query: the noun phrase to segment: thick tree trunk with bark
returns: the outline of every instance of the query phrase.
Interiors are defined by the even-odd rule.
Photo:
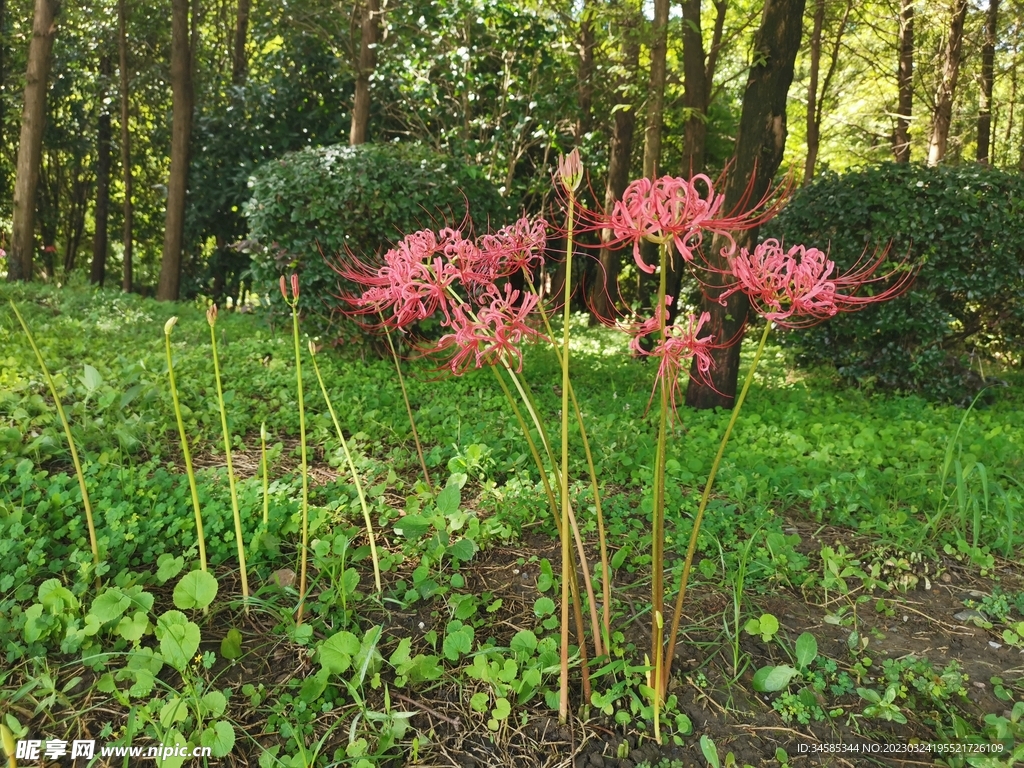
[[[786,139],[786,110],[787,94],[793,78],[795,58],[800,45],[805,0],[766,0],[760,28],[755,37],[755,63],[750,72],[744,97],[734,160],[725,184],[724,210],[732,212],[743,202],[754,205],[767,194],[782,158]],[[694,364],[686,398],[687,405],[698,408],[731,407],[735,399],[740,355],[740,343],[749,307],[746,295],[738,292],[729,297],[724,307],[717,300],[728,281],[727,275],[711,272],[701,308],[711,314],[710,328],[717,343],[733,342],[727,348],[714,350],[709,383],[703,382]],[[720,251],[726,244],[716,237],[705,252],[714,269],[725,271],[728,265]],[[757,239],[757,228],[738,233],[736,247],[753,247]]]
[[[380,0],[367,0],[362,10],[361,41],[350,132],[350,145],[354,146],[366,142],[367,131],[370,114],[370,80],[376,65],[376,47],[379,35]]]
[[[893,149],[896,163],[909,163],[911,147],[909,129],[913,106],[914,19],[914,0],[902,0],[899,21],[898,54],[898,69],[897,73],[898,97],[897,120],[893,140]]]
[[[109,191],[111,156],[111,117],[109,109],[103,105],[98,120],[97,146],[95,223],[90,274],[90,282],[100,286],[104,285],[108,250]],[[104,53],[100,60],[100,73],[104,93],[112,75],[112,63],[110,57]],[[101,104],[105,103],[106,99],[101,99]]]
[[[595,67],[594,58],[595,36],[593,25],[593,9],[591,3],[585,1],[581,17],[579,31],[579,37],[578,90],[578,98],[579,116],[576,128],[577,141],[592,129],[592,108],[594,88],[594,71]]]
[[[683,175],[688,178],[704,170],[707,127],[707,97],[709,89],[706,80],[706,60],[701,27],[701,0],[682,0],[683,32],[684,106],[686,112],[686,120],[684,126],[684,150],[682,168]]]
[[[129,293],[132,289],[133,277],[133,205],[132,196],[133,178],[131,161],[129,119],[129,78],[127,53],[126,0],[118,0],[119,36],[119,73],[121,162],[123,174],[124,195],[122,240],[123,244],[123,269],[122,290]]]
[[[977,128],[977,145],[976,158],[978,162],[986,165],[991,164],[990,149],[992,126],[992,118],[991,111],[994,75],[994,65],[997,29],[999,0],[990,0],[985,26],[981,73],[981,90]]]
[[[625,20],[621,33],[623,40],[622,48],[624,76],[619,85],[618,94],[625,102],[618,105],[613,114],[613,131],[611,139],[608,172],[603,210],[610,213],[622,195],[629,182],[636,118],[634,106],[628,99],[630,82],[639,65],[640,46],[636,34],[636,17]],[[590,290],[589,306],[596,318],[612,318],[615,302],[618,297],[618,277],[621,266],[623,249],[608,247],[614,233],[609,229],[603,229],[601,233],[602,246],[599,252],[600,271]]]
[[[245,82],[247,75],[247,64],[246,47],[247,33],[250,9],[250,0],[238,0],[234,36],[232,76],[232,83],[239,86]]]
[[[643,173],[645,177],[654,178],[658,172],[658,166],[660,161],[666,75],[668,18],[670,4],[669,0],[654,0],[654,19],[652,29],[651,58],[644,146]]]
[[[954,0],[950,29],[944,56],[940,83],[936,95],[936,104],[932,121],[928,160],[928,165],[933,166],[941,162],[946,153],[949,133],[952,120],[952,111],[959,74],[963,43],[963,32],[968,6],[967,0]]]
[[[189,7],[188,0],[172,0],[172,35],[171,58],[172,112],[171,162],[168,187],[163,250],[160,276],[156,296],[158,300],[173,301],[179,298],[184,231],[190,143],[193,111],[192,54],[190,42]]]
[[[35,0],[32,36],[29,48],[23,111],[14,190],[11,247],[8,257],[8,280],[31,280],[33,269],[36,193],[38,185],[46,107],[47,81],[55,32],[55,19],[61,5],[53,0]]]

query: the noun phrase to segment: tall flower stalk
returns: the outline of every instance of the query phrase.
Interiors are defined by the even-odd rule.
[[[425,461],[424,456],[406,386],[396,348],[391,337],[391,333],[386,324],[382,324],[395,367],[407,412],[411,430],[420,464],[428,491],[433,494],[433,487]]]
[[[11,306],[28,340],[43,373],[65,432],[82,497],[94,566],[96,570],[96,588],[100,588],[100,579],[98,571],[100,561],[97,538],[93,519],[92,508],[81,464],[68,420],[57,392],[55,384],[29,328],[14,302],[10,300]]]
[[[265,527],[269,522],[269,476],[266,443],[268,434],[265,421],[261,425],[260,435],[261,437],[261,472],[262,486],[263,508],[263,523]]]
[[[171,333],[179,318],[171,316],[164,325],[165,347],[168,369],[169,383],[176,419],[189,485],[195,520],[197,540],[200,560],[200,567],[203,572],[207,571],[207,560],[203,524],[201,510],[191,452],[181,410],[176,384],[173,365],[171,342]]]
[[[574,149],[569,155],[559,159],[558,176],[567,191],[568,199],[566,227],[566,254],[563,293],[563,324],[561,366],[562,370],[561,449],[561,524],[560,528],[562,569],[561,642],[561,657],[559,711],[559,722],[566,723],[568,714],[569,585],[569,572],[572,567],[570,551],[569,520],[569,420],[570,360],[570,334],[573,246],[573,219],[575,212],[575,193],[582,179],[582,167],[578,149]]]
[[[309,489],[304,394],[302,377],[298,306],[299,300],[299,284],[298,275],[294,273],[290,276],[291,297],[288,292],[288,285],[283,274],[280,279],[280,288],[283,298],[292,310],[293,340],[295,359],[300,431],[300,468],[302,492],[301,513],[301,537],[299,603],[296,615],[296,625],[302,625],[307,586]]]
[[[207,312],[207,318],[211,334],[211,344],[216,386],[222,427],[226,465],[228,476],[238,556],[240,568],[243,598],[246,614],[249,610],[249,590],[245,552],[235,476],[232,459],[231,438],[227,420],[226,407],[223,394],[217,347],[216,333],[217,309],[216,305],[211,305]]]
[[[344,453],[360,503],[368,536],[372,563],[374,568],[375,586],[378,593],[382,591],[380,571],[375,535],[371,517],[365,494],[345,438],[317,363],[316,355],[317,351],[314,342],[310,341],[308,347],[316,376],[339,440],[342,446]]]

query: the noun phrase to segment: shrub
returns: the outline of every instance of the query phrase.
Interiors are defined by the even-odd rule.
[[[280,275],[297,271],[301,274],[300,308],[305,315],[319,316],[321,328],[328,326],[340,306],[338,278],[326,261],[347,249],[362,256],[383,250],[409,232],[428,227],[459,226],[469,215],[478,227],[505,224],[509,216],[507,204],[477,168],[418,146],[398,144],[368,144],[355,147],[333,146],[304,149],[260,166],[248,183],[253,193],[245,208],[250,237],[245,244],[252,256],[253,290],[267,298],[278,311],[286,309],[277,287]]]
[[[914,391],[934,399],[964,401],[977,390],[984,376],[971,371],[985,358],[1011,364],[1019,361],[1024,330],[1024,217],[1024,180],[1018,175],[976,165],[930,168],[913,165],[886,164],[846,174],[826,173],[798,193],[766,230],[764,235],[829,248],[838,268],[848,267],[864,255],[889,245],[892,260],[907,258],[921,269],[908,294],[898,300],[868,307],[862,312],[840,316],[816,328],[788,335],[803,361],[833,364],[845,380],[889,390]]]

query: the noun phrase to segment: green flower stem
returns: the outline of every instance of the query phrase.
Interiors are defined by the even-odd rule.
[[[691,569],[699,533],[714,481],[733,429],[750,387],[772,325],[767,320],[755,355],[741,391],[736,401],[729,421],[710,471],[694,521],[675,606],[666,655],[666,662],[661,682],[663,691],[667,686],[675,645]]]
[[[223,394],[216,340],[215,319],[210,324],[212,352],[217,393],[219,405],[223,436],[226,462],[234,522],[238,557],[240,566],[243,599],[246,613],[249,613],[249,590],[243,537],[235,476],[233,468],[230,433],[228,427],[226,409]]]
[[[302,530],[300,574],[299,604],[296,615],[296,625],[302,625],[307,583],[309,493],[307,448],[306,441],[306,424],[304,404],[304,394],[302,378],[299,333],[298,298],[294,296],[289,303],[292,309],[293,329],[293,343],[295,355],[297,388],[300,429],[300,467],[302,491],[301,524]]]
[[[555,482],[561,484],[561,475],[545,432],[540,420],[529,388],[506,363],[505,367],[518,391],[537,429],[550,461]],[[584,582],[591,608],[592,624],[596,638],[599,629],[596,613],[594,595],[582,541],[574,511],[569,505],[568,510],[569,527],[574,538],[582,565]],[[574,597],[573,605],[576,616],[577,632],[579,640],[584,698],[589,701],[590,695],[590,685],[581,608],[578,597]],[[561,516],[556,514],[556,523],[561,538],[565,530]],[[570,586],[573,590],[577,579],[575,568],[570,570]]]
[[[329,396],[317,362],[314,345],[310,343],[310,349],[311,357],[315,373],[339,439],[343,448],[345,456],[360,502],[369,540],[372,563],[374,568],[375,586],[378,593],[382,592],[381,578],[375,536],[370,513],[363,488],[334,409]]]
[[[204,531],[200,504],[191,453],[183,419],[178,395],[173,367],[171,344],[171,331],[177,319],[172,317],[165,325],[165,349],[167,358],[169,382],[183,456],[185,463],[194,512],[201,571],[207,571],[207,561]]]
[[[389,329],[384,325],[385,333],[395,366],[407,411],[410,425],[418,456],[428,490],[433,494],[433,486],[426,465],[422,448],[416,427],[413,413],[409,399],[396,349],[391,338]]]
[[[569,394],[572,401],[587,461],[595,503],[596,518],[597,522],[600,554],[602,565],[602,591],[603,603],[602,618],[604,650],[610,649],[610,634],[611,590],[612,579],[607,547],[604,519],[597,475],[592,453],[581,410],[574,389],[570,383]],[[537,306],[549,337],[553,340],[554,336],[547,314],[539,300]],[[558,363],[561,367],[561,353],[557,344],[551,343]],[[527,274],[526,281],[533,293],[538,292]],[[603,656],[601,647],[596,647],[596,656]]]
[[[263,523],[266,527],[269,522],[269,484],[267,455],[266,446],[267,433],[265,421],[261,425],[261,467],[262,483],[263,505]]]
[[[660,745],[660,727],[659,718],[661,701],[665,693],[664,687],[660,684],[664,665],[662,636],[663,632],[664,591],[664,552],[665,482],[670,382],[659,376],[660,406],[658,439],[655,460],[652,519],[652,659],[654,669],[654,685],[651,686],[655,719],[654,727]],[[666,315],[666,293],[668,265],[668,244],[662,244],[660,248],[660,265],[659,288],[656,309],[662,343],[667,340]]]
[[[100,562],[97,538],[94,525],[91,504],[86,485],[84,475],[70,427],[52,377],[36,344],[30,330],[14,302],[10,300],[9,302],[23,329],[35,354],[53,398],[67,438],[83,501],[93,558],[94,567],[98,568]],[[97,571],[96,580],[97,590],[100,586],[100,579]]]
[[[561,552],[563,580],[562,585],[561,628],[561,656],[559,722],[566,723],[568,714],[568,657],[569,635],[569,572],[572,567],[568,532],[569,524],[569,400],[570,374],[570,337],[573,236],[575,197],[574,192],[570,187],[568,197],[566,232],[566,256],[563,289],[562,380],[561,435]],[[600,647],[600,637],[596,634],[595,641]],[[591,599],[591,609],[595,608]]]

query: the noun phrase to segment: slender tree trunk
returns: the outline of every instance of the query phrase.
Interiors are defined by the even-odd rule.
[[[807,132],[807,157],[805,163],[804,185],[809,184],[814,177],[817,158],[820,147],[821,128],[824,111],[824,105],[832,79],[837,69],[842,41],[853,5],[852,0],[847,0],[844,12],[837,25],[829,58],[828,68],[819,89],[818,85],[821,61],[821,42],[825,16],[825,0],[816,0],[814,23],[811,45],[811,67],[808,97]]]
[[[190,144],[194,95],[193,91],[188,0],[172,0],[172,34],[171,57],[172,114],[171,161],[167,198],[164,241],[160,276],[156,296],[158,300],[173,301],[178,299],[181,273]]]
[[[682,0],[683,33],[684,106],[686,118],[684,128],[683,174],[688,177],[702,172],[704,167],[707,126],[707,95],[709,91],[706,80],[706,60],[701,27],[701,0]]]
[[[232,79],[233,85],[240,85],[245,82],[247,75],[247,64],[246,47],[247,33],[250,9],[250,0],[238,0],[234,36]]]
[[[577,141],[592,130],[592,107],[594,88],[594,58],[595,36],[593,26],[593,12],[592,3],[584,0],[580,23],[579,34],[578,93],[579,118],[577,122],[576,133]]]
[[[893,149],[896,163],[909,163],[911,154],[911,144],[909,130],[913,106],[914,19],[914,0],[902,0],[899,21],[898,56],[898,69],[897,73],[898,95],[897,121],[893,141]]]
[[[609,213],[620,199],[629,182],[636,119],[635,106],[630,99],[630,84],[639,65],[640,46],[636,34],[636,16],[630,16],[623,24],[621,32],[623,43],[623,66],[624,74],[617,90],[617,98],[625,103],[617,104],[613,112],[613,131],[611,139],[608,173],[604,203],[604,210]],[[596,318],[612,318],[615,301],[618,296],[618,278],[623,253],[622,249],[608,247],[614,233],[609,229],[603,229],[601,233],[602,246],[599,252],[600,279],[595,280],[591,289],[590,306]]]
[[[128,292],[132,291],[133,279],[133,205],[132,196],[133,178],[131,161],[129,119],[129,78],[127,54],[126,7],[126,0],[118,0],[119,36],[119,73],[121,162],[123,175],[124,195],[122,240],[123,244],[123,268],[122,291]]]
[[[98,121],[97,148],[95,224],[90,275],[90,282],[103,287],[105,279],[108,243],[109,188],[111,156],[111,116],[104,97],[101,101],[101,111]],[[104,53],[100,60],[100,72],[102,84],[102,92],[106,94],[112,73],[112,63],[110,57]]]
[[[33,269],[36,196],[39,175],[46,108],[47,82],[59,3],[52,0],[35,0],[32,36],[29,49],[20,140],[17,159],[13,207],[11,250],[8,259],[8,280],[31,280]]]
[[[750,71],[744,97],[733,165],[726,180],[724,210],[733,211],[744,201],[755,206],[770,189],[774,175],[782,159],[786,136],[786,110],[787,94],[793,78],[795,59],[801,40],[805,0],[766,0],[760,28],[754,39],[755,62]],[[711,314],[710,329],[718,343],[733,342],[728,347],[714,351],[709,383],[704,383],[694,365],[686,399],[687,405],[700,408],[731,407],[735,398],[740,356],[740,341],[749,308],[747,297],[741,292],[731,295],[724,307],[718,299],[728,281],[725,271],[728,265],[721,253],[725,243],[717,236],[706,252],[712,267],[701,308]],[[736,247],[752,247],[757,240],[757,228],[738,233]]]
[[[5,117],[4,100],[1,95],[5,92],[6,76],[6,0],[0,0],[0,146],[5,146],[4,136],[5,132]]]
[[[654,0],[654,18],[652,30],[651,58],[644,146],[643,173],[645,177],[654,178],[657,174],[660,161],[666,75],[668,21],[670,4],[669,0]]]
[[[370,79],[376,67],[376,49],[379,33],[380,0],[367,0],[362,10],[361,41],[350,133],[350,145],[354,146],[366,142],[367,131],[370,114]]]
[[[815,0],[812,34],[810,42],[810,67],[807,104],[806,133],[807,153],[803,184],[809,184],[813,177],[820,140],[820,125],[817,119],[818,105],[818,85],[821,57],[821,42],[825,11],[825,0]]]
[[[946,45],[940,82],[936,96],[936,104],[932,121],[928,160],[928,165],[933,166],[941,162],[946,153],[962,53],[964,25],[968,8],[968,0],[954,0],[954,4],[948,40]]]
[[[990,147],[992,128],[992,118],[991,111],[994,75],[994,66],[999,0],[990,0],[988,11],[986,17],[981,72],[981,91],[977,129],[978,135],[976,157],[978,162],[986,165],[991,164]]]

